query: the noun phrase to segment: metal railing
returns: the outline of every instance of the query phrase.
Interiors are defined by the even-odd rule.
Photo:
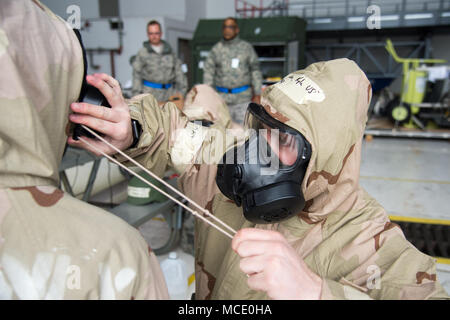
[[[235,15],[242,18],[276,16],[290,16],[294,15],[302,17],[308,21],[308,29],[314,30],[333,29],[337,27],[341,29],[364,28],[367,19],[370,14],[369,8],[376,5],[379,11],[381,20],[389,27],[393,27],[450,24],[450,0],[336,0],[332,1],[328,0],[299,0],[295,1],[283,0],[235,0]]]
[[[307,65],[315,62],[335,59],[340,58],[346,58],[354,60],[368,74],[369,78],[395,78],[401,75],[402,65],[395,62],[385,49],[385,43],[375,42],[371,43],[319,44],[310,44],[306,46],[305,54],[307,59]],[[408,58],[414,58],[419,56],[423,56],[428,59],[430,55],[430,46],[429,41],[403,41],[401,42],[396,42],[395,46],[401,50],[403,55]]]

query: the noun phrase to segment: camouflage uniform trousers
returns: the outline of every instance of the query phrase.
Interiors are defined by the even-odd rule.
[[[149,93],[153,95],[157,100],[157,101],[162,102],[168,101],[171,96],[177,93],[177,90],[172,86],[171,88],[167,89],[161,89],[153,88],[143,85],[142,86],[142,93]]]
[[[246,91],[236,94],[225,93],[219,92],[219,95],[224,99],[228,106],[229,110],[231,116],[233,121],[239,124],[243,124],[247,108],[252,98],[252,94],[251,89],[246,90]]]
[[[251,101],[249,99],[249,101],[242,103],[235,104],[233,105],[229,105],[229,110],[233,121],[239,124],[243,124],[246,112],[248,106]]]

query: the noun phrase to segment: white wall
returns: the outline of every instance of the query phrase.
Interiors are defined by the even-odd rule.
[[[235,16],[235,1],[233,0],[206,0],[207,4],[206,5],[206,18],[211,19],[217,19],[224,18],[230,16]]]
[[[63,18],[63,19],[67,19],[70,15],[66,13],[68,6],[73,5],[78,5],[81,10],[81,19],[90,19],[99,17],[99,10],[98,1],[88,0],[41,0],[41,2],[49,8],[56,14]]]
[[[178,52],[178,39],[191,39],[195,30],[198,20],[206,15],[206,0],[167,0],[163,1],[151,0],[119,0],[119,6],[121,18],[124,24],[122,53],[114,56],[115,62],[115,76],[122,85],[126,85],[132,78],[132,70],[128,60],[142,47],[142,43],[147,40],[146,31],[146,25],[149,20],[155,19],[161,23],[163,34],[163,39],[169,42],[175,52]],[[82,33],[83,41],[86,48],[119,48],[119,35],[117,30],[110,30],[108,19],[99,18],[98,0],[43,0],[42,2],[65,20],[70,16],[66,12],[68,6],[75,4],[80,7],[82,27],[87,20],[90,24],[90,28],[83,28]],[[93,54],[93,61],[89,61],[89,73],[100,72],[111,74],[111,61],[109,52]],[[93,65],[97,65],[100,69],[92,69]]]
[[[121,0],[119,2],[120,13],[122,17],[140,17],[159,16],[163,16],[184,21],[186,14],[186,0]]]
[[[119,9],[122,17],[141,17],[164,16],[180,20],[184,20],[186,15],[186,0],[125,0],[119,0]],[[99,8],[97,0],[41,0],[41,2],[51,9],[55,13],[64,18],[67,17],[66,10],[69,5],[78,5],[81,9],[82,19],[99,18]],[[197,2],[197,0],[187,0],[190,2]]]
[[[186,21],[194,30],[197,25],[199,19],[202,19],[207,18],[207,12],[208,0],[186,0],[187,5],[186,10]]]

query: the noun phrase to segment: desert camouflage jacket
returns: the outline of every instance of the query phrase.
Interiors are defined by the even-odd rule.
[[[227,104],[233,105],[235,104],[249,102],[253,95],[261,95],[262,75],[259,66],[258,57],[252,45],[236,36],[233,40],[226,41],[223,39],[213,46],[204,64],[203,83],[214,87],[217,86],[224,87],[229,89],[239,87],[250,84],[251,88],[243,92],[235,94],[229,93],[219,93]]]
[[[147,299],[168,298],[167,288],[157,259],[137,230],[112,214],[69,196],[57,188],[59,179],[58,172],[67,138],[69,104],[77,100],[81,88],[84,69],[81,45],[72,29],[62,20],[37,1],[25,0],[1,0],[0,6],[0,105],[2,112],[0,119],[0,299]]]
[[[436,277],[436,265],[434,259],[418,251],[405,237],[401,229],[390,221],[384,208],[359,185],[359,174],[362,141],[372,90],[367,77],[355,63],[346,58],[313,64],[305,69],[290,74],[278,83],[267,88],[262,95],[262,105],[272,117],[301,132],[312,145],[312,155],[301,187],[307,201],[304,210],[288,220],[269,225],[255,225],[244,219],[242,209],[218,191],[215,181],[218,161],[233,142],[225,137],[223,128],[216,127],[204,128],[193,124],[170,102],[161,108],[150,95],[136,100],[131,107],[131,115],[143,124],[144,132],[137,147],[126,151],[147,167],[161,175],[167,167],[175,168],[181,175],[179,181],[181,189],[198,203],[236,230],[247,227],[275,230],[283,234],[309,268],[323,279],[321,299],[449,299]],[[246,276],[239,268],[240,257],[230,248],[231,240],[205,223],[197,221],[195,238],[196,278],[196,299],[266,299],[265,293],[249,289]]]
[[[145,41],[142,48],[139,50],[132,63],[133,71],[133,81],[132,94],[137,95],[143,93],[151,93],[159,101],[166,102],[174,93],[179,92],[184,95],[187,90],[187,78],[185,74],[182,70],[182,65],[181,60],[176,57],[168,43],[162,40],[163,46],[163,50],[161,54],[154,51],[151,46],[149,41]],[[172,87],[168,89],[162,89],[152,88],[143,84],[143,80],[161,84],[172,84]]]

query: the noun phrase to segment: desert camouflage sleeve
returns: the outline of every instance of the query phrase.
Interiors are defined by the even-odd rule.
[[[437,279],[435,262],[433,258],[424,254],[418,250],[409,242],[405,239],[401,230],[395,223],[387,222],[384,230],[375,236],[375,248],[370,258],[364,261],[360,261],[359,266],[348,272],[338,281],[323,278],[321,299],[354,299],[412,300],[435,299],[449,299],[449,297]],[[354,251],[361,250],[361,246],[356,246]],[[362,286],[354,284],[358,281]]]
[[[234,141],[225,137],[225,129],[218,124],[208,128],[191,121],[178,109],[174,103],[170,102],[160,106],[152,95],[144,94],[133,98],[129,103],[131,117],[139,121],[144,130],[136,147],[126,151],[127,155],[131,157],[158,176],[163,176],[167,169],[173,169],[180,175],[178,182],[182,192],[204,207],[218,191],[215,181],[217,167],[217,163],[224,153],[226,146]],[[118,160],[123,162],[127,165],[129,164],[123,156],[117,155]]]

